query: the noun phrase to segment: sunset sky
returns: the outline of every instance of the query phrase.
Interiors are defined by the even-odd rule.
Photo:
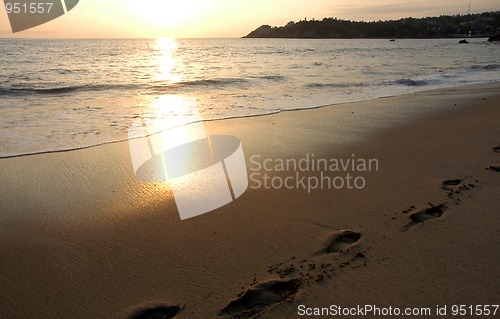
[[[177,0],[80,0],[79,4],[67,14],[46,24],[16,34],[12,34],[5,9],[0,7],[0,37],[87,38],[104,37],[108,38],[121,37],[141,38],[160,37],[192,38],[215,37],[242,37],[262,24],[283,25],[292,20],[332,17],[355,20],[374,20],[397,19],[405,17],[420,17],[442,15],[463,14],[467,13],[469,0],[439,0],[404,1],[382,0],[378,1],[358,0],[271,0]],[[472,0],[471,13],[500,10],[499,0]]]

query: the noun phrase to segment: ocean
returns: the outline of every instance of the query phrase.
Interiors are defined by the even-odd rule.
[[[500,81],[500,45],[487,42],[483,39],[469,39],[470,44],[458,44],[459,39],[407,40],[353,40],[255,39],[0,39],[0,158],[44,152],[75,149],[127,139],[129,128],[138,118],[161,121],[166,124],[158,130],[193,121],[260,115],[384,97],[437,88]]]

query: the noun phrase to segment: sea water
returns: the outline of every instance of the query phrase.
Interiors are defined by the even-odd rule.
[[[283,111],[365,100],[424,90],[500,80],[500,45],[487,42],[483,39],[470,39],[468,44],[458,44],[458,39],[402,40],[398,41],[357,39],[348,40],[330,39],[321,40],[285,39],[0,39],[0,157],[5,157],[86,147],[126,139],[129,127],[139,118],[164,121],[164,129],[199,119],[208,120],[277,113]]]

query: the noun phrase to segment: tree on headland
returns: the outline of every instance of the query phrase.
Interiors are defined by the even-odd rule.
[[[449,16],[443,15],[436,17],[429,17],[417,19],[411,17],[395,20],[366,22],[360,21],[342,20],[330,17],[319,20],[313,19],[309,21],[305,18],[296,23],[291,20],[286,26],[272,27],[268,25],[261,26],[246,36],[248,38],[436,38],[459,37],[488,37],[500,32],[500,11],[476,14],[458,15]]]

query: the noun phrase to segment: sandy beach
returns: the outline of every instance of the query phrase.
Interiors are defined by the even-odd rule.
[[[372,305],[404,309],[408,307],[431,308],[430,318],[437,317],[436,306],[447,307],[447,313],[439,318],[452,318],[453,305],[498,305],[500,298],[499,254],[500,160],[500,82],[436,90],[307,110],[285,112],[274,115],[205,122],[208,134],[234,135],[241,140],[249,173],[262,174],[255,163],[267,159],[301,159],[313,156],[322,159],[376,159],[378,165],[369,171],[348,172],[364,181],[363,187],[343,188],[257,187],[253,180],[240,198],[219,209],[181,222],[169,184],[141,182],[132,169],[128,142],[121,142],[73,151],[0,159],[0,318],[251,318],[300,318],[299,310],[316,307]],[[267,173],[270,178],[283,179],[296,173],[277,170],[275,166]],[[367,318],[380,317],[371,313],[349,317]],[[320,174],[315,172],[299,172],[305,176]]]

